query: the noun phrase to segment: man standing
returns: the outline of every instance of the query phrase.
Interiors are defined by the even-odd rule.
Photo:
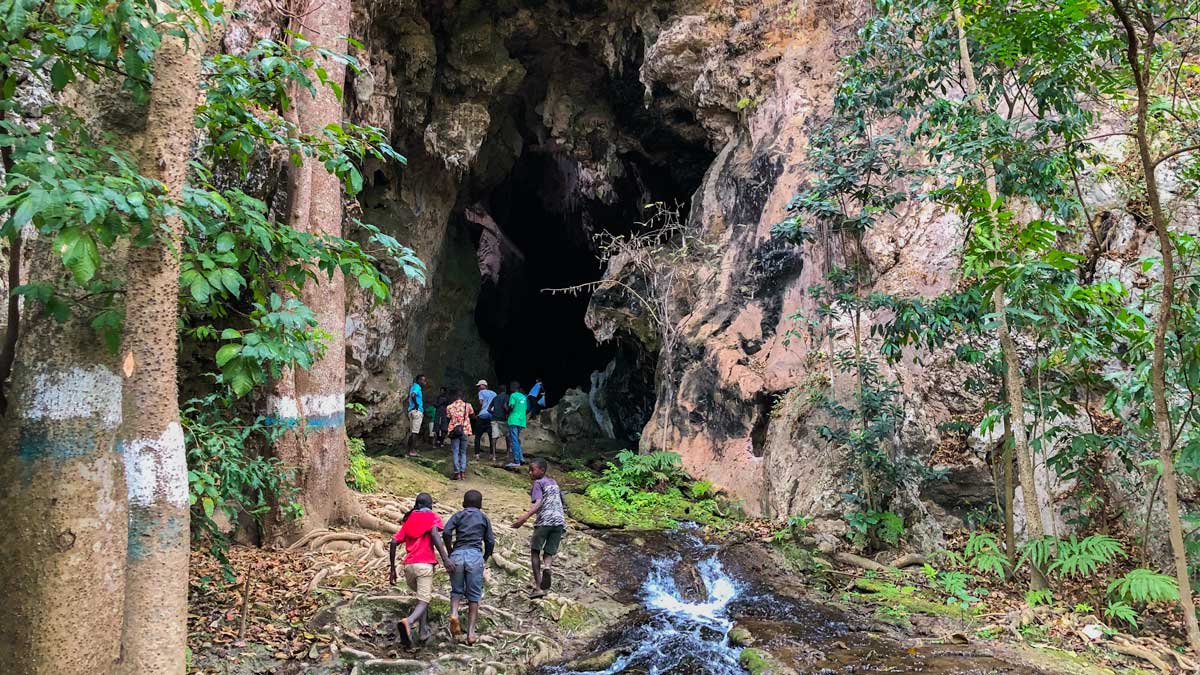
[[[498,394],[493,400],[489,408],[492,421],[490,437],[498,442],[504,441],[506,453],[510,451],[511,446],[508,440],[507,424],[509,392],[506,385],[500,384]]]
[[[530,598],[543,598],[552,585],[551,570],[565,531],[566,510],[561,491],[556,481],[546,475],[548,468],[546,460],[539,457],[530,461],[529,473],[533,481],[531,492],[531,508],[513,523],[512,528],[521,528],[528,519],[536,514],[535,528],[531,541],[531,553],[532,587]]]
[[[408,441],[408,453],[409,457],[418,456],[415,447],[417,438],[421,432],[424,415],[423,389],[427,381],[425,375],[419,374],[410,388],[408,396],[408,413],[410,424],[410,435]]]
[[[545,389],[541,377],[535,379],[535,384],[531,389],[528,396],[529,404],[529,417],[536,418],[539,412],[546,407]]]
[[[492,429],[492,414],[489,409],[497,393],[489,389],[487,381],[482,379],[477,382],[479,409],[478,419],[482,422],[475,438],[475,459],[478,460],[480,455],[480,438],[485,434],[487,435],[493,461],[496,457],[495,438]]]
[[[507,423],[508,427],[508,442],[512,460],[505,468],[516,468],[522,465],[523,461],[522,447],[520,441],[520,433],[527,425],[527,399],[521,390],[520,385],[516,380],[510,383],[510,393],[507,405],[508,411]]]

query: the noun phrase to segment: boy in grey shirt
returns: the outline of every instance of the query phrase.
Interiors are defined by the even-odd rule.
[[[458,615],[461,601],[465,598],[468,603],[467,645],[474,645],[477,639],[476,629],[479,607],[482,598],[485,560],[493,554],[495,542],[494,533],[489,518],[481,511],[482,495],[478,490],[469,490],[464,494],[462,510],[454,514],[447,522],[443,532],[443,540],[455,565],[451,573],[451,599],[450,632],[455,637],[462,633]]]
[[[535,458],[529,462],[529,472],[533,482],[531,490],[531,509],[513,523],[513,528],[520,528],[528,519],[536,514],[535,528],[531,543],[531,566],[533,577],[531,598],[544,597],[552,584],[551,570],[554,558],[559,549],[565,529],[566,510],[561,490],[556,481],[546,475],[548,465],[545,459]]]

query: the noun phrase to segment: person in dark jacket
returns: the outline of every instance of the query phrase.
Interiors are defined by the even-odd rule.
[[[438,448],[444,447],[449,427],[448,426],[447,407],[453,400],[448,388],[442,386],[441,391],[435,400],[434,439],[434,446]]]
[[[473,646],[477,640],[476,629],[478,613],[483,591],[485,562],[492,554],[496,543],[490,519],[482,512],[482,494],[476,490],[469,490],[464,494],[462,510],[454,514],[447,522],[443,534],[445,546],[450,552],[450,559],[455,565],[451,574],[451,597],[450,632],[455,637],[462,633],[458,615],[461,602],[464,598],[468,604],[467,643]]]

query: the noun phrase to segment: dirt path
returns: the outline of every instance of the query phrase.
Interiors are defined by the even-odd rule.
[[[449,580],[444,570],[438,568],[431,614],[435,637],[416,651],[405,650],[399,643],[395,622],[407,614],[414,600],[406,587],[387,585],[386,535],[352,530],[318,532],[288,551],[235,546],[228,555],[237,580],[222,582],[219,562],[200,550],[193,554],[189,642],[192,653],[190,672],[234,675],[258,673],[518,673],[555,659],[610,626],[633,607],[612,598],[601,567],[608,547],[585,529],[570,524],[556,566],[555,586],[547,598],[535,601],[526,598],[530,579],[527,549],[532,526],[516,530],[509,525],[529,507],[529,477],[471,458],[466,481],[448,480],[449,449],[426,449],[418,459],[383,457],[375,459],[380,491],[362,498],[375,514],[397,520],[421,490],[435,498],[435,510],[445,519],[460,507],[464,492],[479,489],[497,537],[496,553],[486,567],[480,643],[472,647],[451,640],[447,630]],[[248,604],[241,601],[247,575],[250,579]],[[559,478],[558,466],[550,474]]]

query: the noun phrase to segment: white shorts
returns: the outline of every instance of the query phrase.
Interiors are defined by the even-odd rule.
[[[421,430],[423,418],[423,412],[418,410],[409,410],[410,429],[412,434],[419,434]]]

